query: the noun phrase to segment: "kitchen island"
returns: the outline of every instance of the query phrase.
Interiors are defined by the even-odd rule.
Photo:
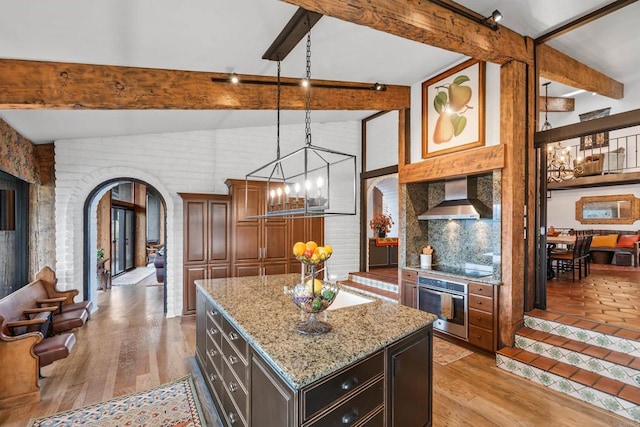
[[[197,281],[196,356],[222,420],[226,425],[282,426],[356,425],[361,426],[422,426],[431,424],[432,344],[432,323],[437,316],[395,304],[375,299],[325,312],[318,316],[333,326],[332,332],[318,336],[307,336],[296,333],[295,328],[302,315],[292,301],[288,292],[301,278],[298,274],[203,280]]]

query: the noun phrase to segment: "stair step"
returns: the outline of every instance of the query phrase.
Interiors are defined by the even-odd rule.
[[[355,272],[349,274],[349,281],[356,282],[370,287],[377,288],[394,293],[398,293],[398,283],[397,278],[369,273],[365,272]]]
[[[640,332],[557,313],[539,310],[534,310],[525,314],[524,327],[516,332],[515,347],[500,349],[496,355],[496,365],[502,369],[621,416],[640,424]]]
[[[364,294],[383,299],[389,301],[394,302],[398,302],[399,297],[399,293],[386,290],[376,287],[367,285],[350,280],[343,280],[338,282],[345,288],[351,288],[356,290]]]

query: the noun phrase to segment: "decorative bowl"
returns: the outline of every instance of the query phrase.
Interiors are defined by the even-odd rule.
[[[331,325],[326,322],[320,321],[316,318],[316,314],[326,310],[334,301],[339,291],[338,283],[334,283],[317,279],[311,279],[306,282],[297,284],[292,291],[292,300],[302,311],[309,314],[309,318],[297,324],[296,331],[301,334],[308,335],[318,335],[326,333],[332,330]],[[317,282],[321,283],[321,287],[318,289]]]

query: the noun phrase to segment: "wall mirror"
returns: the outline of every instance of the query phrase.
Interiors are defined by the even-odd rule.
[[[632,224],[639,219],[639,200],[632,194],[626,194],[622,195],[593,196],[580,198],[576,203],[575,218],[582,224]]]

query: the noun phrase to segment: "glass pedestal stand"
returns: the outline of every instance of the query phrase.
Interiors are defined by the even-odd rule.
[[[311,311],[308,319],[297,324],[296,331],[301,334],[314,336],[326,333],[332,330],[332,326],[326,322],[320,321],[315,315],[328,307],[322,304],[319,307],[315,308]],[[316,292],[316,277],[319,272],[316,265],[307,265],[303,263],[302,266],[302,282],[299,286],[306,286],[307,281],[310,281],[311,292],[311,296],[314,301],[320,296],[322,289],[318,292]],[[305,270],[308,266],[308,275],[305,276]]]

